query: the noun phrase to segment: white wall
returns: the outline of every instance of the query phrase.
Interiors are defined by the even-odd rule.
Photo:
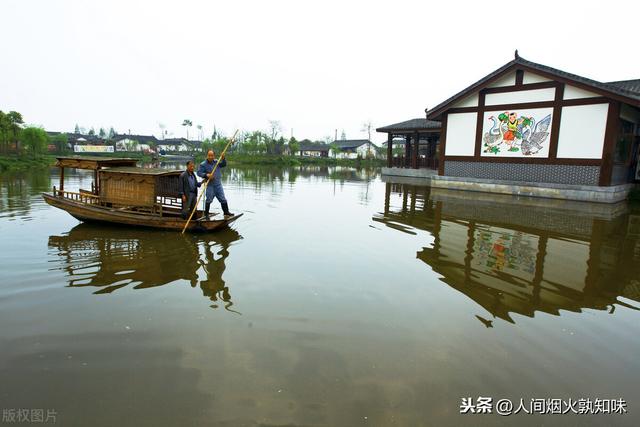
[[[513,104],[518,103],[553,101],[555,97],[555,88],[543,88],[545,89],[540,89],[520,91],[499,93],[491,93],[486,95],[485,100],[485,105]]]
[[[587,98],[600,96],[598,94],[575,87],[576,86],[565,85],[563,98],[566,100],[573,99]]]
[[[304,157],[321,157],[321,152],[317,151],[300,151],[300,155]]]
[[[478,107],[478,94],[477,92],[473,94],[464,98],[455,104],[454,104],[453,108]]]
[[[523,84],[529,84],[552,81],[552,80],[530,72],[529,71],[525,71],[523,75]]]
[[[477,117],[477,113],[462,113],[448,114],[447,119],[447,126],[445,148],[445,154],[448,156],[456,155],[467,156],[473,156],[475,149],[475,138]]]
[[[575,106],[562,107],[560,130],[557,154],[557,158],[571,158],[600,159],[602,155],[608,110],[609,104],[597,104],[593,105]]]
[[[515,72],[513,72],[506,75],[487,86],[488,87],[498,87],[511,86],[515,85]]]

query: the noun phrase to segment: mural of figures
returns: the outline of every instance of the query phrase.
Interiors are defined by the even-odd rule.
[[[552,117],[552,109],[548,108],[514,111],[492,112],[485,112],[484,117],[482,146],[481,155],[486,156],[515,157],[548,157]]]
[[[529,281],[533,280],[538,249],[538,240],[537,236],[517,231],[488,226],[475,231],[474,247],[473,251],[474,257],[472,263],[476,270],[494,275],[502,272]]]

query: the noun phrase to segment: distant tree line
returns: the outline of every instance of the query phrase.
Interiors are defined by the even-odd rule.
[[[41,126],[25,126],[23,118],[19,112],[14,111],[6,112],[0,111],[0,154],[23,154],[38,157],[47,152],[50,144],[54,146],[57,153],[64,153],[69,151],[69,135],[61,133],[50,136]],[[270,120],[268,130],[243,131],[238,134],[236,141],[229,149],[229,153],[252,155],[294,156],[299,154],[302,145],[325,145],[330,148],[335,156],[341,151],[339,146],[329,137],[325,137],[322,141],[298,140],[292,136],[288,139],[283,136],[281,122],[274,120]],[[205,153],[211,149],[220,154],[231,138],[222,134],[214,125],[214,130],[210,137],[204,138],[203,126],[196,125],[201,139],[200,150]],[[95,136],[107,141],[113,139],[117,132],[111,126],[108,131],[101,127],[97,132],[94,127],[87,129],[76,124],[74,130],[75,135]],[[128,141],[127,146],[128,151],[136,151],[138,141]],[[194,122],[186,118],[181,124],[188,130]],[[167,134],[166,125],[159,123],[163,139]],[[371,124],[364,130],[371,131]],[[152,146],[156,144],[152,141],[147,141]],[[346,138],[343,130],[341,137]]]
[[[0,110],[0,148],[3,154],[15,153],[16,154],[28,154],[34,157],[38,157],[47,151],[47,147],[50,140],[45,130],[40,127],[34,126],[23,127],[24,123],[23,117],[19,112],[13,111],[6,113]],[[66,138],[58,135],[53,143],[62,147],[66,148],[66,143],[60,142]]]

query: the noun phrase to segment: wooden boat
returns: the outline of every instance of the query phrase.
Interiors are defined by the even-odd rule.
[[[87,222],[94,221],[141,227],[148,227],[169,230],[182,231],[186,221],[181,216],[181,199],[179,195],[179,176],[182,171],[153,168],[144,168],[136,167],[136,159],[79,156],[57,157],[56,166],[60,168],[60,181],[58,190],[54,185],[51,193],[43,193],[44,200],[50,205],[64,210],[79,220]],[[227,216],[213,214],[208,218],[204,217],[202,210],[197,210],[188,226],[187,230],[193,232],[208,232],[224,227],[238,219],[242,214]],[[94,178],[91,190],[80,189],[79,192],[64,191],[64,168],[73,168],[94,170]]]

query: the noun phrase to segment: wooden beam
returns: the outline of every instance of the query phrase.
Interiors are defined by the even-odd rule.
[[[440,134],[440,138],[439,149],[440,150],[439,155],[438,175],[443,176],[444,174],[445,157],[446,143],[446,138],[447,126],[448,114],[445,114],[442,123],[442,129]]]
[[[516,76],[515,78],[516,82],[516,86],[521,86],[523,85],[523,81],[524,71],[521,69],[517,69],[516,72]]]
[[[60,178],[59,191],[64,191],[64,167],[61,167],[60,170]]]
[[[413,138],[414,140],[412,150],[412,168],[417,170],[418,166],[418,162],[419,140],[419,133],[416,131]]]
[[[550,101],[544,101],[506,104],[486,105],[482,108],[478,107],[468,107],[452,108],[446,111],[448,113],[470,113],[477,112],[482,109],[485,111],[500,111],[536,108],[553,108],[557,105],[555,99]],[[571,106],[588,105],[608,103],[612,100],[604,97],[592,97],[590,98],[584,98],[565,100],[561,100],[561,106]]]
[[[620,103],[614,101],[609,104],[605,132],[599,181],[599,186],[607,186],[611,185],[611,181],[613,168],[613,158],[618,135],[620,118],[619,119]]]
[[[482,140],[483,120],[485,104],[485,92],[486,91],[482,90],[479,92],[478,105],[475,140],[474,157],[480,158],[481,154]]]
[[[514,92],[536,90],[548,88],[552,88],[556,87],[560,83],[553,81],[548,82],[543,82],[528,84],[505,86],[498,87],[492,88],[486,88],[482,89],[485,93],[490,94],[497,93]]]
[[[411,135],[406,135],[405,138],[405,151],[404,162],[403,166],[406,167],[404,168],[409,167],[410,158],[411,140]]]
[[[388,135],[388,139],[387,144],[388,142],[387,149],[387,167],[391,168],[393,165],[393,150],[392,146],[393,142],[393,135],[394,134],[390,133]]]
[[[560,128],[562,107],[562,103],[564,92],[564,84],[558,84],[556,88],[555,95],[552,120],[551,132],[549,146],[549,152],[548,159],[556,159],[559,139]]]
[[[385,197],[384,210],[384,214],[387,215],[389,214],[390,206],[391,185],[388,181],[385,185]]]

